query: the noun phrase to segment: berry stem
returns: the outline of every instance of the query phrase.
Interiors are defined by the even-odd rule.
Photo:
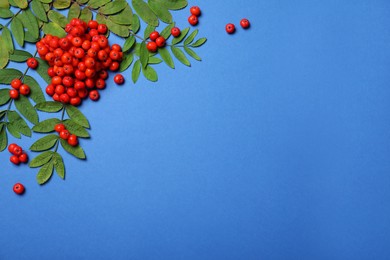
[[[138,38],[143,41],[145,41],[147,40],[142,37],[138,35],[131,30],[129,30],[130,34],[136,37],[137,38]]]

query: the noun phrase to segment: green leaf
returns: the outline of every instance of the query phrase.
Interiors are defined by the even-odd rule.
[[[149,58],[148,64],[158,64],[162,62],[162,60],[156,57],[152,56],[150,57]]]
[[[48,71],[49,66],[46,61],[43,60],[39,58],[36,58],[39,64],[39,65],[36,69],[36,70],[40,76],[44,79],[47,84],[50,84],[51,82],[51,78],[47,73],[47,69]]]
[[[7,68],[5,69],[0,70],[0,84],[7,84],[9,85],[13,79],[18,78],[19,78],[24,74],[18,70],[14,69]]]
[[[40,1],[36,0],[33,0],[31,3],[31,8],[32,10],[35,14],[37,18],[44,22],[48,22],[48,20],[46,12],[43,5]]]
[[[81,159],[85,159],[86,157],[84,150],[82,149],[80,145],[74,146],[69,145],[66,140],[60,139],[61,145],[65,151],[66,151],[77,158]]]
[[[154,0],[149,0],[148,3],[153,12],[156,14],[159,19],[165,23],[169,23],[168,24],[172,23],[172,16],[167,7],[166,7],[159,2]]]
[[[0,127],[0,151],[6,150],[4,149],[7,147],[8,141],[7,136],[6,129],[2,124]]]
[[[148,65],[149,66],[145,66],[147,67],[142,69],[143,74],[147,80],[148,79],[149,81],[156,82],[158,80],[158,76],[156,72],[152,67]]]
[[[175,67],[174,62],[167,48],[159,48],[158,51],[160,55],[163,60],[170,68],[174,69]]]
[[[199,47],[203,45],[207,40],[207,38],[201,38],[199,39],[194,43],[190,46],[192,47]]]
[[[23,9],[27,8],[28,4],[27,0],[14,0],[15,4],[21,9]]]
[[[26,75],[24,78],[24,83],[30,86],[30,90],[31,90],[30,94],[30,98],[36,103],[40,103],[45,101],[45,98],[41,88],[38,83],[33,77]]]
[[[14,51],[14,46],[10,30],[7,27],[3,27],[3,29],[2,38],[6,48],[5,48],[9,53],[13,53]]]
[[[165,6],[166,7],[171,10],[177,10],[182,9],[186,7],[188,3],[187,4],[187,0],[157,0],[160,4]]]
[[[135,42],[135,37],[132,35],[130,35],[126,40],[123,46],[122,51],[125,52],[126,52],[131,49],[134,45],[136,41]]]
[[[61,38],[66,36],[66,33],[64,29],[59,25],[53,22],[49,23],[45,23],[42,28],[44,33],[46,34],[50,34],[54,36],[60,37]]]
[[[9,61],[9,52],[7,51],[1,51],[0,54],[0,70],[7,66],[7,65]],[[4,41],[2,36],[0,34],[0,49],[6,49],[6,45]]]
[[[171,33],[171,30],[174,26],[175,28],[175,23],[172,23],[168,25],[161,31],[160,35],[164,37],[166,39],[168,39],[170,37]]]
[[[126,25],[131,25],[132,23],[133,18],[133,14],[129,5],[127,5],[124,10],[117,14],[109,16],[108,19],[117,24]]]
[[[58,175],[63,179],[65,178],[65,168],[62,157],[61,156],[59,153],[54,153],[53,157],[53,161],[54,167]]]
[[[25,29],[26,28],[27,29],[26,34],[31,34],[31,36],[35,39],[32,39],[28,40],[33,42],[39,38],[39,30],[38,21],[30,9],[26,9],[18,16],[21,20],[22,23]]]
[[[31,145],[30,150],[33,151],[42,151],[47,150],[53,147],[59,138],[59,136],[55,134],[52,134],[48,135],[39,139]]]
[[[55,125],[61,122],[58,118],[52,118],[40,122],[31,129],[35,132],[44,133],[49,133],[54,131],[54,129]]]
[[[90,136],[87,130],[80,125],[76,123],[76,122],[71,119],[70,119],[63,121],[63,123],[66,127],[66,128],[70,133],[75,135],[79,137],[85,138],[89,138]]]
[[[11,30],[14,38],[17,43],[22,47],[24,46],[24,30],[22,22],[20,21],[18,17],[15,17],[12,21],[10,25]]]
[[[137,82],[141,71],[141,64],[140,60],[137,60],[134,65],[133,67],[132,74],[132,80],[135,84]]]
[[[21,134],[18,131],[16,127],[16,126],[11,123],[8,123],[7,125],[7,129],[10,134],[16,138],[20,139],[21,138]]]
[[[53,101],[47,101],[45,102],[39,103],[35,105],[35,108],[38,110],[51,113],[60,111],[63,107],[63,104],[59,102]]]
[[[45,4],[49,4],[53,2],[53,0],[38,0],[41,2]]]
[[[149,51],[147,49],[145,41],[143,41],[140,46],[140,61],[143,68],[147,66],[149,57]]]
[[[174,56],[182,63],[187,66],[191,66],[190,62],[189,61],[186,57],[184,53],[179,48],[172,46],[171,45],[171,50]]]
[[[53,168],[54,166],[52,161],[50,161],[43,166],[42,166],[38,173],[36,177],[37,182],[41,185],[47,182],[51,177],[53,173]]]
[[[90,21],[92,18],[92,13],[88,8],[84,8],[81,12],[80,17],[79,15],[79,19],[80,19],[86,22]]]
[[[32,133],[31,130],[24,119],[15,111],[10,111],[8,112],[8,116],[9,122],[11,122],[18,130],[18,132],[30,138]]]
[[[88,2],[88,6],[94,9],[96,9],[110,2],[110,0],[91,0]]]
[[[30,161],[29,166],[29,167],[34,168],[39,167],[45,164],[50,161],[50,160],[53,156],[54,152],[52,151],[45,151]]]
[[[65,9],[69,7],[71,3],[71,0],[54,0],[53,4],[54,8],[59,9],[57,10]]]
[[[186,36],[188,33],[190,29],[189,27],[181,31],[181,33],[179,37],[173,39],[172,41],[172,45],[174,45],[181,42]]]
[[[148,24],[152,25],[153,26],[158,26],[159,24],[158,18],[157,17],[151,9],[147,3],[146,3],[142,0],[132,0],[132,5],[134,9],[143,21],[144,21]]]
[[[189,55],[196,60],[201,61],[201,58],[191,49],[185,46],[184,49],[188,55]]]
[[[10,98],[9,94],[9,90],[8,88],[6,89],[0,89],[0,106],[1,106],[9,102]]]
[[[126,1],[122,0],[115,0],[111,2],[110,2],[103,6],[104,7],[99,8],[99,12],[105,15],[111,15],[119,12],[125,9],[126,6],[128,5]]]
[[[133,18],[132,22],[131,27],[130,27],[133,32],[136,33],[139,31],[140,27],[140,20],[138,16],[139,15],[133,14]]]
[[[68,21],[72,20],[73,18],[77,18],[79,17],[81,12],[79,4],[78,5],[75,1],[71,6],[69,10],[67,18],[68,18]]]
[[[26,62],[28,58],[34,57],[29,52],[21,50],[14,50],[13,54],[10,54],[10,60],[16,62]]]
[[[129,30],[127,26],[116,24],[111,21],[112,20],[107,19],[106,22],[106,24],[109,30],[115,34],[122,37],[128,37],[129,35]]]
[[[63,28],[68,24],[68,19],[63,15],[58,12],[54,11],[55,10],[50,10],[48,13],[48,18],[53,22],[57,24]]]
[[[144,31],[144,37],[145,39],[149,38],[150,34],[154,31],[155,31],[155,29],[156,27],[151,25],[147,25],[146,29]]]
[[[0,8],[4,8],[8,9],[10,6],[8,1],[6,0],[0,0]]]
[[[184,42],[184,45],[187,45],[191,43],[194,39],[198,33],[198,29],[194,30],[187,38]]]
[[[39,120],[37,112],[30,102],[28,98],[22,95],[20,95],[18,99],[15,100],[15,105],[19,112],[28,120],[35,125],[36,124],[40,121]]]
[[[13,16],[13,12],[11,11],[7,8],[0,8],[0,18],[7,19],[7,18],[11,18]]]
[[[83,113],[77,108],[76,107],[71,105],[68,105],[64,108],[66,108],[66,111],[70,119],[71,119],[75,122],[81,126],[86,128],[90,128],[90,125],[87,119]]]
[[[130,54],[124,54],[123,60],[121,61],[120,68],[119,67],[120,72],[122,72],[126,70],[128,68],[129,68],[133,61],[134,57],[132,53],[128,53]]]

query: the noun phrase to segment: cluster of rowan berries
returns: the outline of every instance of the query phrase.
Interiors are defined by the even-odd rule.
[[[151,41],[148,42],[146,46],[150,53],[151,52],[157,52],[158,48],[161,48],[165,46],[166,44],[166,39],[162,36],[156,31],[154,31],[150,33],[149,38]],[[181,30],[177,27],[173,27],[171,30],[171,35],[174,37],[179,37],[181,33]]]
[[[66,140],[69,145],[73,146],[77,146],[78,144],[78,137],[75,135],[70,133],[69,130],[67,130],[65,125],[61,123],[55,125],[54,129],[59,135],[61,139]]]
[[[236,29],[234,24],[232,23],[228,23],[225,27],[227,33],[232,34],[234,33]],[[240,24],[243,29],[246,29],[250,27],[250,23],[248,19],[244,18],[242,20],[241,18]]]
[[[194,26],[198,24],[199,21],[198,18],[201,14],[201,11],[199,7],[197,6],[192,6],[190,9],[190,11],[191,15],[189,16],[188,21],[190,24]]]
[[[21,147],[14,143],[13,143],[8,146],[8,150],[12,155],[10,158],[10,160],[13,164],[18,165],[21,163],[27,163],[28,159],[28,155],[23,150]]]
[[[120,45],[114,44],[110,47],[106,36],[107,30],[107,26],[96,21],[92,20],[87,23],[74,17],[65,28],[67,34],[64,38],[48,35],[35,44],[39,55],[42,59],[46,60],[50,66],[47,72],[51,78],[51,83],[46,88],[46,94],[52,96],[53,100],[77,106],[81,104],[83,99],[88,97],[94,101],[98,100],[100,96],[99,91],[107,86],[105,81],[108,77],[108,70],[113,71],[118,71],[123,55]]]
[[[9,96],[13,99],[18,99],[20,94],[26,96],[30,94],[30,88],[27,84],[23,84],[23,83],[20,78],[16,78],[11,81],[11,87],[14,88],[9,91]]]

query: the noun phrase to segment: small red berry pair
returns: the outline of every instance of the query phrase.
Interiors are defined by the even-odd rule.
[[[13,99],[17,99],[19,98],[19,94],[26,96],[30,94],[30,88],[27,84],[23,84],[23,82],[18,78],[16,78],[11,81],[11,87],[14,88],[10,90],[9,93],[10,97]]]
[[[201,11],[199,7],[197,6],[192,6],[190,9],[190,11],[191,15],[189,16],[188,21],[190,24],[194,26],[198,24],[199,21],[198,18],[201,14]]]
[[[25,188],[23,184],[19,183],[17,183],[13,186],[13,190],[16,194],[21,195],[25,192]]]
[[[150,33],[149,37],[151,41],[149,42],[148,42],[146,46],[149,52],[157,52],[157,49],[160,48],[164,47],[166,43],[166,39],[162,36],[156,31],[154,31]]]
[[[230,23],[228,23],[225,27],[226,32],[230,34],[233,34],[234,33],[236,29],[234,24]],[[240,24],[242,28],[246,29],[250,27],[250,23],[248,19],[244,18],[245,19],[241,19]]]
[[[28,161],[28,156],[23,150],[21,147],[14,143],[13,143],[8,146],[8,150],[12,155],[10,158],[10,160],[13,164],[18,165],[21,163],[27,163]]]
[[[59,133],[60,138],[67,141],[69,145],[73,146],[77,146],[78,144],[78,138],[76,135],[72,134],[67,130],[65,125],[61,123],[55,125],[54,130],[58,133]],[[91,92],[92,94],[92,91]]]

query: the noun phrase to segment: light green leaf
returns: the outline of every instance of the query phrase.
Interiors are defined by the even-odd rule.
[[[46,12],[42,3],[38,0],[33,0],[31,3],[31,8],[34,13],[38,19],[39,19],[44,22],[48,22],[48,20]]]
[[[2,69],[7,66],[7,65],[9,61],[9,52],[7,51],[1,51],[0,53],[0,71],[2,71],[1,69]],[[2,36],[0,34],[0,49],[6,49],[6,45],[4,41],[3,40]]]
[[[53,22],[57,24],[63,28],[67,25],[68,21],[68,19],[63,15],[58,12],[54,11],[55,10],[50,10],[48,13],[48,18]]]
[[[59,9],[57,10],[65,9],[69,7],[71,3],[71,0],[54,0],[53,4],[54,8]]]
[[[88,2],[88,6],[92,8],[92,9],[96,9],[110,2],[110,0],[91,0]]]
[[[190,29],[189,27],[181,31],[181,33],[179,37],[173,39],[172,41],[172,45],[174,45],[181,42],[186,36],[188,33]]]
[[[45,98],[41,88],[38,83],[33,77],[26,75],[24,78],[24,83],[30,86],[30,90],[31,90],[30,94],[30,98],[36,103],[40,103],[45,101]]]
[[[14,2],[20,9],[24,9],[27,8],[28,4],[27,0],[14,0]]]
[[[63,108],[63,104],[59,102],[53,101],[46,101],[48,102],[44,102],[36,104],[35,107],[38,110],[51,113],[60,111]]]
[[[5,129],[4,125],[0,125],[0,151],[6,150],[4,149],[7,147],[8,141],[7,137],[6,128]]]
[[[125,9],[126,6],[128,6],[127,2],[124,0],[115,0],[113,1],[108,3],[102,7],[98,10],[99,12],[105,15],[110,15],[115,14]]]
[[[51,82],[51,78],[47,73],[47,69],[48,71],[49,66],[46,61],[43,60],[39,58],[36,58],[39,64],[39,65],[36,70],[40,76],[44,79],[47,84],[50,84]]]
[[[38,0],[41,2],[45,4],[49,4],[53,2],[53,0]]]
[[[147,50],[145,41],[143,41],[140,46],[140,61],[143,68],[147,66],[149,57],[149,51]]]
[[[7,18],[11,18],[13,16],[13,12],[11,11],[7,8],[0,8],[0,18],[7,19]]]
[[[184,53],[179,48],[172,46],[171,45],[171,50],[174,56],[182,63],[187,66],[191,66],[190,62],[189,61],[186,57]]]
[[[6,0],[0,0],[0,8],[3,8],[8,9],[10,6],[8,1]]]
[[[35,132],[44,133],[49,133],[54,131],[54,129],[55,125],[61,122],[58,118],[52,118],[40,122],[31,129]]]
[[[175,67],[174,62],[167,48],[159,48],[158,51],[160,55],[163,60],[170,68],[174,69]]]
[[[127,26],[123,25],[116,24],[111,21],[112,20],[107,19],[106,22],[106,24],[109,30],[115,34],[122,37],[128,37],[129,35],[129,31]]]
[[[90,21],[92,18],[92,13],[88,8],[84,8],[81,12],[80,17],[79,15],[79,19],[80,19],[86,22]]]
[[[7,88],[5,89],[0,89],[0,106],[1,106],[9,102],[10,98],[9,93],[9,89]]]
[[[174,26],[175,28],[175,23],[172,23],[168,25],[161,31],[160,35],[164,37],[166,39],[168,39],[170,37],[171,33],[171,30]]]
[[[152,67],[148,65],[149,66],[145,66],[147,67],[142,69],[143,74],[147,80],[148,79],[149,81],[156,82],[158,80],[158,76],[156,72]]]
[[[135,37],[132,35],[130,35],[126,40],[123,46],[122,51],[125,52],[126,52],[132,48],[135,42]]]
[[[189,55],[196,60],[201,61],[201,58],[191,49],[187,47],[184,47],[184,49],[187,53]]]
[[[30,150],[35,151],[42,151],[47,150],[53,147],[59,138],[59,136],[55,134],[52,134],[48,135],[39,139],[31,145]]]
[[[76,122],[71,119],[70,119],[63,121],[63,123],[66,127],[66,128],[70,133],[75,135],[79,137],[85,138],[89,138],[90,136],[87,130],[80,125],[76,123]]]
[[[66,111],[70,119],[71,119],[75,122],[81,126],[86,128],[90,128],[90,125],[87,119],[83,113],[77,108],[76,107],[71,105],[68,105],[64,108],[66,108]]]
[[[169,23],[168,24],[172,23],[172,16],[167,7],[166,7],[159,2],[155,0],[149,0],[148,3],[153,12],[156,14],[159,19],[165,23]]]
[[[64,29],[59,25],[53,22],[49,23],[45,23],[42,28],[44,33],[46,34],[50,34],[61,38],[66,36],[66,33]]]
[[[109,16],[108,19],[117,24],[126,25],[130,25],[132,24],[133,16],[132,18],[133,14],[132,11],[129,5],[127,5],[124,10],[117,14]]]
[[[190,46],[192,47],[199,47],[203,45],[207,40],[207,38],[201,38],[199,39],[194,43]]]
[[[128,53],[130,54],[124,54],[123,60],[121,62],[119,70],[122,72],[126,70],[128,68],[129,68],[133,61],[134,57],[132,53]]]
[[[81,12],[79,4],[78,5],[75,1],[71,6],[69,10],[67,18],[68,18],[68,21],[72,20],[73,18],[77,18],[79,17]]]
[[[27,29],[26,36],[29,32],[34,39],[29,39],[30,42],[32,42],[36,41],[39,37],[39,30],[38,21],[30,9],[26,9],[18,16],[20,19],[25,29],[26,28]]]
[[[159,58],[152,56],[150,58],[149,56],[148,64],[158,64],[162,62],[163,61]]]
[[[130,27],[133,32],[136,33],[139,31],[140,27],[140,20],[138,16],[139,15],[133,14],[133,18],[132,23]]]
[[[144,31],[144,37],[145,39],[149,38],[150,34],[154,31],[155,31],[155,29],[156,27],[151,25],[147,25],[147,26]]]
[[[9,122],[11,122],[18,130],[18,132],[30,138],[32,133],[31,130],[24,119],[15,111],[9,111],[8,116]]]
[[[45,151],[30,161],[29,166],[29,167],[34,168],[39,167],[49,162],[52,157],[54,153],[53,151]]]
[[[69,145],[66,140],[60,139],[61,145],[65,151],[66,151],[77,158],[81,159],[85,159],[86,157],[84,150],[82,149],[80,145],[74,146]]]
[[[2,37],[4,44],[6,48],[5,48],[9,53],[13,53],[14,51],[14,46],[10,30],[6,27],[3,27]]]
[[[62,157],[61,156],[59,153],[54,153],[53,157],[53,161],[54,167],[59,177],[60,176],[63,180],[65,177],[65,168]]]
[[[51,177],[53,173],[53,168],[54,166],[52,161],[50,161],[43,166],[42,166],[38,173],[36,177],[38,184],[42,185],[46,183]]]
[[[18,78],[19,78],[24,74],[20,71],[15,69],[7,68],[5,69],[0,70],[0,84],[7,84],[9,85],[13,79]]]
[[[22,22],[20,21],[18,17],[15,17],[12,21],[10,25],[11,30],[14,38],[17,43],[22,47],[24,46],[24,30]]]
[[[132,0],[132,4],[134,9],[143,21],[144,21],[148,24],[155,26],[159,26],[159,22],[157,17],[151,9],[147,3],[146,3],[142,0]]]
[[[171,10],[177,10],[182,9],[186,7],[188,3],[187,4],[187,0],[157,0],[157,1],[166,7]]]
[[[34,57],[29,52],[21,50],[13,50],[15,51],[11,54],[10,55],[10,60],[16,62],[26,62],[28,58]]]
[[[17,109],[25,118],[35,125],[36,124],[40,121],[39,120],[37,112],[30,102],[28,98],[22,95],[20,95],[18,99],[14,100],[16,101],[14,102]]]
[[[135,84],[137,82],[141,71],[141,64],[140,60],[137,60],[134,65],[133,67],[132,74],[132,80]]]
[[[187,45],[191,43],[194,39],[198,33],[198,29],[194,30],[187,38],[186,40],[185,38],[184,45]]]

